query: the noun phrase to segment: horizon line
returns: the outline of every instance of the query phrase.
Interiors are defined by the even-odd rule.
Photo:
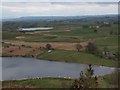
[[[33,17],[76,17],[89,16],[100,16],[113,15],[119,15],[117,14],[102,14],[100,15],[60,15],[62,16],[54,15],[50,15],[46,16],[48,15],[38,16],[33,16],[35,15],[31,16],[24,16],[12,18],[3,18],[2,16],[2,19],[16,19],[20,18]]]

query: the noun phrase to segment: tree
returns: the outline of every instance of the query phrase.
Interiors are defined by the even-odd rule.
[[[76,44],[76,48],[79,53],[80,51],[80,50],[82,47],[82,45],[78,44]]]
[[[115,56],[117,60],[119,60],[120,52],[119,51],[115,53]]]
[[[109,32],[111,36],[113,34],[113,30],[112,30]]]
[[[90,64],[88,68],[85,73],[84,75],[83,71],[81,71],[80,76],[80,78],[75,80],[72,85],[72,89],[73,88],[77,90],[85,90],[89,88],[97,88],[98,84],[96,75],[95,77],[94,74],[94,70],[93,70],[91,65]]]
[[[94,54],[97,52],[97,48],[95,44],[90,42],[89,42],[87,46],[86,47],[87,52]]]
[[[89,28],[89,25],[82,25],[83,28]]]
[[[51,44],[46,44],[46,49],[51,50],[52,48]]]
[[[99,31],[96,29],[94,29],[94,32],[97,33]]]

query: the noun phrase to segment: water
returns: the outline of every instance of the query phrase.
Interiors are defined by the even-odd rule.
[[[58,62],[42,60],[38,60],[33,58],[29,58],[13,57],[6,57],[2,58],[2,80],[15,80],[26,79],[35,78],[40,77],[38,78],[49,77],[62,77],[67,78],[65,77],[70,78],[78,78],[81,71],[85,70],[85,68],[89,65],[82,64],[70,63]],[[115,68],[100,66],[94,65],[93,67],[95,71],[95,75],[103,75],[112,73],[115,69]]]
[[[51,27],[39,27],[35,28],[20,28],[19,31],[30,31],[43,30],[49,30],[54,28]]]

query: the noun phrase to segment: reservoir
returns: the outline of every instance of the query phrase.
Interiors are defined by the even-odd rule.
[[[80,76],[80,72],[84,70],[89,66],[85,64],[70,63],[60,62],[59,62],[43,60],[39,60],[34,58],[30,58],[14,57],[3,57],[2,60],[2,80],[17,80],[26,79],[39,78],[50,77],[67,78],[78,78]],[[100,76],[112,73],[115,69],[116,68],[110,67],[109,67],[93,65],[94,73],[95,75]]]

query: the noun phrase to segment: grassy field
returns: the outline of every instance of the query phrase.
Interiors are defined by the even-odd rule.
[[[29,57],[33,56],[39,59],[54,61],[68,62],[73,63],[91,64],[101,65],[108,66],[118,66],[118,64],[117,60],[111,60],[104,58],[99,57],[95,55],[84,52],[70,51],[66,50],[62,50],[56,49],[51,52],[52,53],[47,53],[49,52],[45,49],[38,49],[31,46],[29,46],[29,47],[25,45],[26,46],[19,46],[19,44],[17,45],[5,44],[4,42],[3,46],[4,48],[2,49],[3,51],[2,55],[5,56],[16,56],[14,57],[19,56]],[[8,45],[9,47],[9,48],[7,47]],[[9,52],[12,51],[11,53]],[[30,45],[29,43],[28,45]]]
[[[3,82],[3,88],[9,87],[7,88],[14,87],[12,88],[16,87],[19,88],[17,87],[24,88],[22,87],[33,88],[69,88],[71,84],[73,81],[72,79],[68,79],[58,78],[44,78],[40,79],[36,79],[22,80],[8,81]]]
[[[82,29],[80,28],[76,30],[67,31],[67,32],[64,30],[55,30],[48,32],[38,31],[25,33],[14,31],[3,31],[3,40],[13,40],[18,41],[33,42],[66,42],[81,42],[85,41],[86,42],[93,38],[94,42],[98,48],[101,52],[103,51],[106,46],[110,52],[116,53],[118,50],[118,37],[115,35],[109,35],[109,28],[107,27],[103,27],[102,30],[101,30],[98,32],[97,33],[93,32],[93,30],[86,28]],[[37,58],[50,60],[53,61],[58,61],[73,62],[77,63],[92,64],[102,65],[109,66],[117,66],[117,61],[105,59],[94,55],[82,52],[78,53],[77,51],[76,53],[74,48],[73,50],[75,51],[64,51],[64,49],[62,50],[56,50],[51,53],[49,53],[46,51],[42,54],[37,56]],[[19,36],[25,36],[25,38],[17,39],[16,37]],[[115,25],[112,27],[116,30],[117,29]],[[57,48],[55,49],[60,49],[57,45]],[[7,45],[3,44],[3,47]],[[78,37],[73,37],[76,36]],[[31,33],[33,34],[30,34]],[[55,35],[57,36],[54,36]],[[69,45],[68,46],[69,48]]]
[[[117,24],[114,24],[110,27],[101,27],[96,34],[93,29],[87,28],[82,28],[77,26],[73,24],[73,25],[69,27],[69,23],[66,27],[66,25],[61,26],[57,26],[55,29],[48,32],[40,31],[31,32],[27,33],[24,33],[16,31],[3,31],[3,40],[13,40],[29,42],[85,42],[90,40],[91,39],[95,40],[95,43],[100,50],[103,50],[104,47],[106,47],[112,52],[117,52],[118,50],[118,35],[115,34],[118,33],[118,28]],[[15,38],[18,36],[23,36],[26,38]],[[110,36],[110,31],[113,30],[113,34],[111,35]],[[31,33],[33,34],[30,34]]]
[[[84,53],[71,51],[56,50],[54,51],[50,53],[49,54],[46,50],[44,53],[37,57],[37,58],[49,60],[54,61],[72,62],[76,63],[89,64],[103,65],[106,66],[118,66],[118,62],[117,61],[101,58],[96,56],[88,53]]]
[[[47,53],[49,52],[45,49],[38,49],[31,46],[29,46],[29,47],[25,45],[23,48],[23,46],[19,46],[19,44],[17,45],[5,44],[4,42],[3,46],[4,48],[2,49],[3,51],[2,55],[5,56],[16,56],[14,57],[18,56],[31,57],[31,56],[35,57],[39,59],[54,61],[68,62],[73,63],[89,64],[103,65],[106,66],[114,66],[114,67],[118,66],[118,64],[117,60],[111,60],[104,58],[99,57],[95,55],[84,52],[70,51],[66,50],[62,50],[56,49],[51,52],[52,53]],[[8,45],[9,47],[9,48],[7,47]],[[29,43],[28,45],[30,45]],[[13,52],[10,52],[11,51]]]
[[[104,76],[100,76],[98,80],[99,82],[99,87],[102,88],[100,87],[107,88],[118,88],[120,86],[119,83],[119,74],[117,73],[111,73],[113,74],[109,74]]]
[[[20,88],[70,88],[74,80],[75,79],[71,79],[57,78],[43,78],[39,79],[35,79],[21,80],[5,81],[3,81],[3,88],[17,88],[15,87]],[[118,75],[116,73],[112,73],[114,74],[111,74],[103,76],[99,76],[98,79],[98,88],[118,88]]]

